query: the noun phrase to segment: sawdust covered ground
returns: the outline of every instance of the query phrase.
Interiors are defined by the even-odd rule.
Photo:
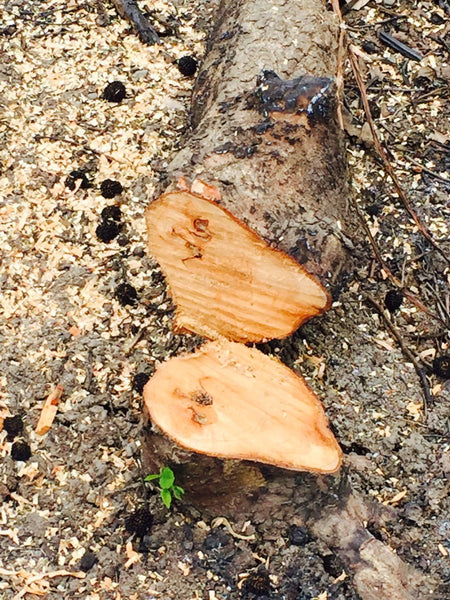
[[[146,501],[141,479],[139,429],[142,402],[132,383],[137,372],[150,374],[161,360],[195,344],[195,340],[175,336],[171,329],[172,308],[157,267],[145,253],[144,208],[158,186],[165,161],[176,148],[187,122],[193,80],[182,76],[173,61],[188,53],[202,59],[206,5],[197,2],[151,3],[154,14],[176,18],[179,27],[158,46],[144,46],[113,10],[99,11],[96,2],[2,2],[0,77],[1,106],[0,187],[1,292],[0,301],[0,417],[22,415],[24,430],[16,438],[0,432],[1,479],[0,484],[0,592],[3,598],[106,599],[180,598],[230,599],[256,596],[245,583],[246,576],[264,567],[271,579],[260,597],[295,599],[356,599],[351,577],[328,548],[301,534],[294,514],[277,513],[260,523],[213,521],[180,502],[168,513],[154,493],[148,499],[155,522],[148,536],[139,542],[126,531],[125,518]],[[385,293],[394,287],[375,257],[367,233],[355,249],[356,271],[327,315],[307,325],[287,343],[271,345],[270,350],[303,374],[324,400],[330,420],[346,454],[345,472],[355,489],[369,495],[383,512],[383,524],[369,524],[371,531],[407,561],[442,581],[442,599],[450,579],[448,381],[432,372],[433,359],[449,354],[445,323],[449,324],[448,264],[426,240],[401,204],[376,154],[353,79],[349,72],[346,87],[346,124],[355,200],[387,267],[435,317],[407,301],[389,318],[420,367],[424,368],[431,398],[424,407],[424,392],[413,365],[367,295],[383,304]],[[363,6],[346,14],[351,39],[361,50],[360,63],[380,135],[389,151],[389,158],[418,215],[442,249],[448,248],[448,175],[444,152],[448,146],[448,115],[444,101],[450,75],[445,59],[448,42],[445,2],[403,2],[396,7],[360,2]],[[53,426],[44,437],[34,432],[44,401],[59,383],[64,389]],[[108,244],[96,235],[103,208],[120,204],[122,215],[120,233]],[[423,55],[421,62],[409,60],[380,42],[374,32],[383,28]],[[101,98],[107,84],[118,79],[126,86],[126,98],[118,104]],[[106,178],[122,182],[122,195],[105,200],[99,186]],[[13,444],[22,440],[31,447],[29,460],[14,460]],[[72,170],[85,173],[89,188],[76,176],[66,181]],[[309,477],[298,475],[294,485],[306,485]],[[136,289],[136,302],[123,284]]]

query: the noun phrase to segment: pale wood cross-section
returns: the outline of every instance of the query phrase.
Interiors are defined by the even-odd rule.
[[[329,296],[322,286],[298,263],[286,254],[270,247],[258,236],[228,212],[211,201],[186,191],[166,193],[148,206],[146,213],[149,249],[158,261],[167,279],[170,292],[177,308],[175,325],[180,329],[193,332],[210,339],[222,337],[241,342],[256,342],[288,336],[306,320],[325,311],[330,305]]]
[[[224,340],[206,343],[194,353],[173,358],[159,367],[144,389],[144,400],[152,421],[168,436],[179,445],[187,449],[217,457],[253,460],[289,469],[333,473],[341,466],[341,451],[329,428],[322,404],[302,379],[276,359],[266,356],[257,349]]]

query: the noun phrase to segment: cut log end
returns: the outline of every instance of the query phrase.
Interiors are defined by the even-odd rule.
[[[341,465],[341,451],[329,428],[321,403],[303,380],[277,360],[262,354],[259,350],[224,340],[204,344],[197,352],[171,359],[160,367],[144,389],[144,401],[153,423],[179,445],[192,451],[217,457],[257,461],[289,469],[328,473],[334,473]]]
[[[288,336],[306,320],[325,311],[330,306],[330,299],[324,288],[312,276],[287,254],[269,247],[265,242],[229,213],[210,200],[186,191],[166,193],[148,206],[146,213],[149,249],[158,261],[166,277],[171,295],[177,307],[176,324],[179,329],[193,332],[210,339],[223,337],[242,342],[257,342]]]

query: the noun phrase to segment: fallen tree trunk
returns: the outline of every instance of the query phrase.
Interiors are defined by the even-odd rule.
[[[146,214],[150,253],[159,260],[177,309],[175,321],[178,329],[192,331],[208,338],[247,342],[287,336],[309,317],[319,314],[331,304],[328,296],[317,280],[331,287],[350,266],[348,249],[343,241],[342,224],[352,224],[347,205],[347,168],[341,133],[337,125],[334,82],[337,23],[323,1],[286,3],[273,2],[262,9],[260,2],[253,0],[232,3],[223,2],[196,85],[192,105],[192,132],[167,168],[164,194],[148,207]],[[254,467],[250,469],[249,486],[243,485],[246,469],[239,465],[241,491],[248,492],[262,481],[253,477]],[[215,491],[223,472],[220,463],[214,460],[209,467]],[[182,384],[160,402],[171,400],[175,404]],[[230,478],[237,463],[227,463],[226,472]],[[200,408],[191,406],[192,420]],[[199,375],[198,390],[204,388]],[[154,455],[162,459],[162,450]]]
[[[287,336],[305,319],[324,310],[329,304],[324,290],[322,300],[311,304],[310,297],[321,298],[320,281],[332,291],[351,267],[349,252],[356,226],[347,204],[347,171],[342,136],[337,124],[333,77],[336,67],[338,25],[324,0],[268,1],[240,0],[236,2],[223,2],[194,91],[192,131],[167,168],[164,193],[146,212],[150,251],[159,261],[179,311],[178,326],[222,343],[228,351],[233,343]],[[210,513],[261,518],[275,503],[294,502],[299,517],[327,544],[338,551],[354,577],[356,589],[364,600],[410,600],[420,597],[415,582],[428,589],[424,576],[405,565],[391,550],[373,538],[364,526],[362,513],[352,509],[356,497],[350,490],[336,499],[336,480],[308,480],[308,488],[294,497],[292,472],[238,460],[223,460],[216,457],[233,456],[226,451],[211,451],[212,457],[191,453],[192,448],[202,452],[206,446],[186,443],[185,435],[205,430],[218,419],[230,419],[228,412],[214,413],[220,372],[223,376],[224,394],[242,395],[242,413],[232,419],[245,419],[251,388],[239,387],[227,369],[198,370],[194,383],[185,388],[185,377],[191,377],[190,365],[209,352],[203,346],[196,355],[167,362],[143,392],[152,418],[162,419],[154,404],[173,403],[173,414],[164,410],[166,436],[147,419],[144,429],[143,464],[150,473],[170,463],[189,501]],[[264,268],[268,249],[276,249],[283,258],[268,271],[271,279],[285,281],[287,262],[293,259],[313,275],[311,287],[297,307],[292,302],[283,314],[288,324],[277,330],[277,316],[283,313],[275,299],[285,288],[285,282],[271,291],[276,307],[270,319],[259,318],[256,325],[240,335],[239,324],[253,319],[254,297],[261,313],[269,304],[251,266],[246,277],[233,252],[227,253],[227,234],[231,249],[234,224],[250,232],[248,240],[243,233],[240,248],[242,255],[258,255]],[[216,291],[226,284],[243,292],[228,302],[217,298]],[[296,469],[295,465],[267,460],[262,447],[260,454],[240,452],[236,458],[251,458]],[[234,355],[230,363],[238,371],[250,367]],[[333,448],[332,435],[326,428],[314,440],[324,439]],[[175,422],[188,414],[189,423],[180,429]],[[225,244],[212,244],[219,232],[224,235]],[[326,473],[335,470],[340,460],[335,460],[333,468],[315,468]],[[307,391],[299,393],[298,402],[306,402]],[[275,418],[280,419],[284,409],[275,407]],[[344,535],[338,523],[344,523],[349,535]],[[170,224],[164,229],[165,210]],[[233,315],[233,300],[239,317]]]

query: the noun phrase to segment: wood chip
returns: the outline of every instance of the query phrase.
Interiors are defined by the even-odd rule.
[[[44,402],[38,422],[36,426],[36,433],[39,435],[45,435],[50,430],[57,412],[59,401],[64,391],[63,385],[58,384],[54,390],[49,395]]]
[[[386,505],[392,505],[397,503],[405,497],[407,493],[407,490],[402,490],[404,491],[399,492],[392,498],[384,501],[383,504]]]
[[[125,569],[127,569],[134,564],[142,559],[142,554],[139,553],[133,550],[132,543],[130,540],[126,545],[126,554],[128,559],[125,563],[124,565]]]

